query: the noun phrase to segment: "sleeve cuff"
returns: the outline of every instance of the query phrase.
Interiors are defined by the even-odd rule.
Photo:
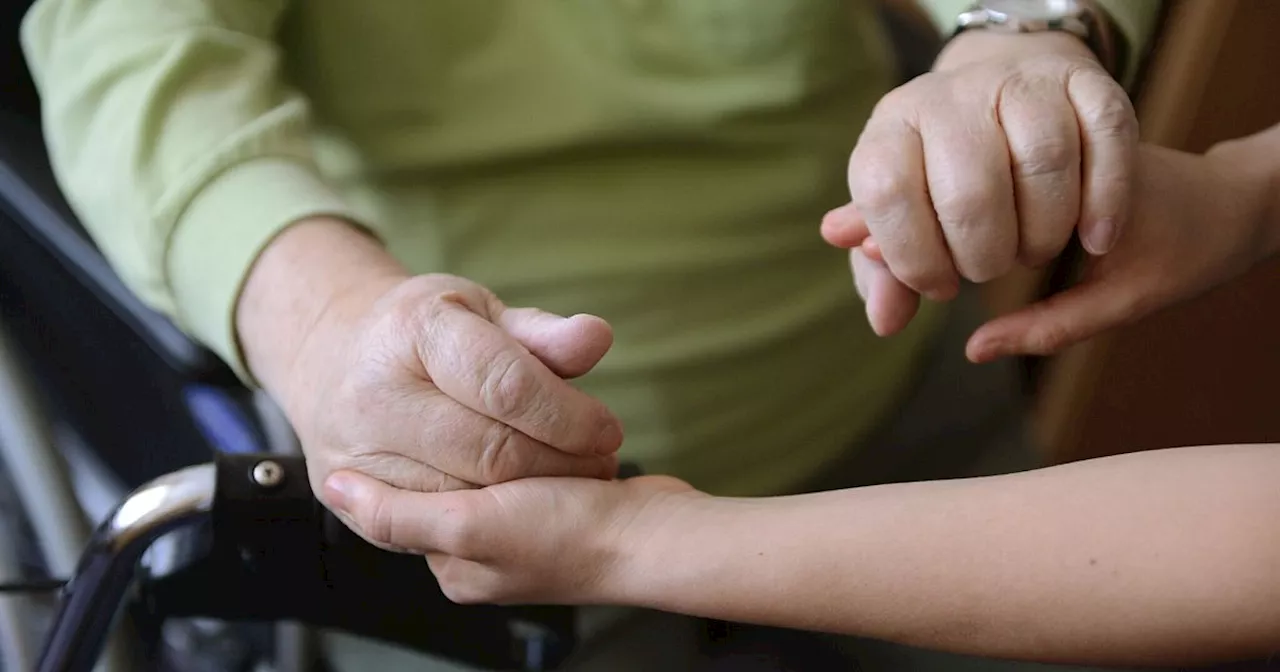
[[[187,207],[173,232],[166,257],[167,278],[175,303],[174,315],[180,326],[220,356],[247,385],[255,386],[244,361],[235,328],[235,311],[242,285],[259,254],[277,235],[293,223],[310,217],[327,216],[356,220],[349,207],[304,163],[287,159],[262,158],[234,166],[206,185]]]

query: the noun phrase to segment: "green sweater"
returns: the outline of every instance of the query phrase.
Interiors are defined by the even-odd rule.
[[[844,165],[865,117],[894,82],[892,60],[869,1],[841,0],[39,0],[24,23],[24,45],[43,100],[46,134],[57,176],[75,210],[128,285],[243,372],[231,318],[237,294],[254,257],[285,225],[321,213],[348,217],[369,226],[412,271],[456,273],[488,286],[509,304],[602,315],[615,327],[616,347],[580,385],[612,407],[628,428],[624,456],[722,494],[765,494],[788,489],[866,435],[897,403],[939,319],[931,309],[904,335],[881,341],[868,330],[842,252],[825,246],[816,232],[821,213],[847,200]],[[1117,0],[1111,4],[1134,36],[1157,0]],[[942,0],[935,5],[945,24],[958,2]]]

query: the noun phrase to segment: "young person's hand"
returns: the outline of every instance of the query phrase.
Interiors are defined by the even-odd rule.
[[[1083,281],[1073,288],[982,326],[971,338],[966,349],[970,360],[981,362],[1018,354],[1048,354],[1202,293],[1242,273],[1277,250],[1277,228],[1270,206],[1275,191],[1273,159],[1258,151],[1259,141],[1274,144],[1280,133],[1275,128],[1266,134],[1219,145],[1205,155],[1193,155],[1150,146],[1140,148],[1134,217],[1123,239],[1107,255],[1089,260]],[[910,321],[919,297],[885,265],[878,239],[861,237],[850,252],[858,288],[868,307],[868,315],[881,333],[893,333]],[[848,232],[861,228],[857,214],[847,207],[830,212],[822,225],[825,238],[836,245],[849,246]]]
[[[326,480],[325,499],[360,535],[378,545],[394,545],[425,556],[447,597],[460,603],[577,604],[628,602],[628,583],[638,575],[629,562],[643,553],[643,547],[659,528],[669,535],[686,508],[711,499],[675,478],[648,475],[623,481],[606,481],[575,478],[533,478],[480,489],[431,494],[398,489],[354,471],[337,471]]]
[[[1223,145],[1203,157],[1155,147],[1142,148],[1135,220],[1115,249],[1105,257],[1090,259],[1082,283],[1014,313],[994,319],[974,333],[966,351],[975,363],[1021,354],[1047,355],[1116,327],[1130,323],[1212,289],[1245,272],[1276,250],[1266,214],[1270,187],[1264,173],[1253,172],[1250,158],[1238,155],[1231,145]]]

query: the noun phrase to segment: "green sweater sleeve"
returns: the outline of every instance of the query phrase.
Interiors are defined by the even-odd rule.
[[[272,39],[288,0],[38,0],[23,21],[22,45],[41,96],[46,139],[57,179],[72,207],[125,282],[148,304],[167,314],[245,376],[234,328],[234,309],[243,280],[259,252],[281,229],[302,218],[319,215],[350,216],[347,206],[321,181],[309,151],[307,102],[280,80],[278,48]]]
[[[1129,58],[1122,82],[1128,85],[1134,80],[1143,57],[1152,42],[1163,0],[1099,0],[1099,4],[1108,12],[1129,45]],[[945,36],[954,29],[957,16],[974,4],[974,0],[920,0],[926,7]]]

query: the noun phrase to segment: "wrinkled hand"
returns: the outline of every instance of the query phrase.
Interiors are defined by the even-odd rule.
[[[988,322],[972,335],[966,348],[969,359],[983,363],[1006,355],[1048,355],[1115,327],[1131,323],[1164,308],[1203,293],[1244,272],[1275,249],[1266,215],[1269,189],[1264,170],[1252,170],[1249,159],[1237,151],[1239,144],[1228,142],[1203,157],[1147,145],[1140,149],[1134,216],[1127,234],[1108,255],[1090,261],[1080,284],[1026,308]],[[877,263],[879,255],[874,239],[867,239],[856,253],[863,264]],[[885,284],[865,289],[889,306],[895,299],[896,286]]]
[[[593,368],[612,344],[611,330],[601,319],[585,316],[563,318],[536,310],[506,308],[492,293],[476,284],[455,276],[433,275],[404,279],[394,278],[349,292],[331,305],[301,345],[285,397],[306,456],[313,489],[322,494],[322,482],[333,470],[349,469],[405,491],[432,492],[482,486],[530,476],[575,476],[612,479],[622,438],[621,425],[605,406],[565,381]],[[359,511],[387,516],[391,498]],[[389,548],[407,545],[392,535],[378,540]],[[369,520],[347,520],[355,529],[364,529]]]
[[[678,515],[681,507],[706,496],[675,478],[651,475],[618,482],[570,478],[547,478],[520,480],[482,489],[429,494],[396,489],[355,472],[336,472],[327,482],[326,498],[358,526],[355,531],[378,545],[395,544],[425,556],[446,597],[458,603],[537,604],[572,604],[605,603],[620,596],[627,575],[625,564],[652,534]]]
[[[962,278],[981,283],[1004,275],[1017,264],[1035,268],[1058,256],[1078,227],[1084,246],[1095,255],[1109,251],[1128,221],[1138,124],[1128,97],[1080,41],[1068,35],[1050,34],[1013,36],[974,33],[959,36],[941,56],[934,71],[891,92],[878,105],[849,159],[850,204],[823,221],[823,237],[836,246],[855,248],[869,235],[877,241],[884,261],[872,263],[858,251],[851,258],[856,279],[868,302],[868,318],[881,336],[899,331],[915,314],[920,296],[945,302],[956,295]]]

